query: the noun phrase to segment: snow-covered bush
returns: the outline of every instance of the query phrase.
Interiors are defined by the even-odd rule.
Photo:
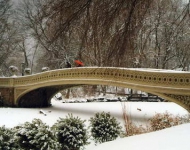
[[[162,114],[161,113],[157,113],[154,117],[150,119],[150,129],[153,131],[155,131],[171,127],[172,126],[178,125],[183,123],[182,118],[178,116],[172,116],[174,115],[167,113],[169,112],[166,112]]]
[[[101,113],[96,113],[95,116],[90,118],[90,120],[91,134],[96,143],[102,143],[107,141],[111,141],[117,138],[121,133],[121,127],[118,121],[108,113],[103,112]]]
[[[83,145],[87,145],[88,143],[88,138],[87,131],[85,128],[85,123],[84,125],[85,120],[81,120],[79,117],[75,117],[71,114],[70,114],[64,118],[59,118],[56,123],[52,126],[52,128],[54,132],[58,142],[62,145],[62,150],[79,150],[85,146]]]
[[[14,138],[13,134],[14,136],[14,131],[10,129],[5,127],[6,126],[2,126],[1,128],[0,126],[0,149],[3,150],[17,150],[18,148],[18,146],[16,142],[15,143],[13,136]]]
[[[24,149],[45,150],[49,150],[56,149],[56,150],[60,149],[60,145],[55,139],[52,132],[50,130],[49,126],[48,126],[39,119],[33,119],[31,123],[30,122],[26,122],[22,125],[15,127],[17,132],[16,135],[18,142],[19,146]]]

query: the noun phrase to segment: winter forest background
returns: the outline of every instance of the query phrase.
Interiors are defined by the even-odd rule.
[[[41,72],[41,68],[46,66],[52,69],[64,68],[65,59],[68,59],[72,64],[74,59],[79,59],[84,62],[85,66],[107,66],[122,67],[145,68],[173,69],[180,68],[183,70],[189,70],[190,60],[190,0],[176,0],[55,0],[0,0],[0,68],[4,76],[10,76],[9,69],[10,64],[18,67],[21,74],[22,68],[31,68],[32,73]]]
[[[70,61],[74,68],[74,59],[79,59],[87,66],[112,67],[141,68],[147,68],[168,69],[190,71],[190,0],[0,0],[0,76],[11,77],[10,66],[17,66],[19,71],[17,75],[21,76],[25,68],[30,68],[32,74],[41,72],[43,67],[49,67],[51,70],[56,69],[65,68],[65,61]],[[141,120],[155,115],[155,112],[163,112],[170,109],[172,113],[189,114],[186,110],[176,106],[172,103],[139,103],[134,102],[130,103],[113,103],[110,100],[109,107],[107,103],[81,103],[88,101],[81,99],[87,96],[91,96],[96,94],[101,97],[103,95],[116,93],[116,95],[106,98],[115,100],[117,94],[125,93],[125,98],[127,92],[125,88],[111,87],[105,87],[87,86],[85,85],[76,89],[68,89],[57,94],[52,101],[52,107],[42,109],[37,108],[33,109],[17,108],[1,108],[1,125],[12,126],[26,121],[30,121],[34,118],[39,118],[50,125],[55,123],[58,118],[70,113],[85,119],[89,119],[94,113],[103,111],[110,112],[120,119],[125,127],[126,121],[124,117],[128,116],[134,119],[138,124]],[[127,144],[127,138],[116,144],[117,148],[122,149],[133,147],[151,149],[156,149],[155,144],[152,140],[159,144],[158,149],[169,149],[169,148],[189,150],[189,124],[164,133],[155,132],[148,138],[149,133],[129,139]],[[117,149],[113,146],[108,145],[109,149]],[[78,102],[76,103],[67,103],[69,98],[71,102]],[[72,97],[77,97],[75,101],[72,101]],[[128,89],[131,94],[134,90]],[[63,100],[58,98],[65,96]],[[127,99],[119,99],[123,102]],[[102,149],[106,149],[103,144]],[[45,112],[45,114],[38,112]]]

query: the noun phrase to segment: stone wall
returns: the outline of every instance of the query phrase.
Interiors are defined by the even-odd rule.
[[[14,107],[14,89],[12,88],[0,88],[0,106],[5,106]]]

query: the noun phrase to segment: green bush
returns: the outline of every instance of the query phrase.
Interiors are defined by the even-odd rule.
[[[96,113],[95,116],[90,118],[90,120],[91,134],[96,143],[103,143],[103,142],[115,140],[121,133],[121,127],[120,125],[115,118],[110,115],[110,113],[107,113],[103,112],[101,113]]]
[[[78,150],[88,144],[87,139],[88,141],[87,131],[85,128],[85,126],[84,121],[77,117],[73,117],[72,113],[65,117],[67,118],[59,118],[56,123],[52,126],[52,128],[54,132],[58,142],[62,145],[62,150]]]
[[[39,150],[49,150],[56,149],[56,150],[60,148],[60,146],[58,142],[57,143],[53,135],[53,134],[50,130],[49,126],[48,126],[45,124],[39,119],[35,119],[30,123],[31,122],[27,122],[22,125],[15,127],[16,131],[16,136],[19,146],[24,149]]]
[[[1,126],[3,127],[0,127],[0,149],[3,150],[18,150],[18,146],[16,142],[14,140],[16,139],[12,138],[15,136],[13,136],[14,134],[14,130],[12,130],[8,128],[5,127],[5,126]]]

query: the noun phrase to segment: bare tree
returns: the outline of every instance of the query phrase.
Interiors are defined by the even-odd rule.
[[[17,44],[20,40],[18,36],[18,34],[17,30],[15,26],[15,22],[13,18],[11,18],[11,16],[13,13],[12,7],[10,1],[11,0],[0,0],[0,66],[4,72],[5,76],[8,73],[6,73],[8,69],[9,61],[6,61],[10,58],[8,57],[14,57],[14,56],[16,53],[17,48]]]
[[[71,38],[70,31],[67,31],[60,35],[59,39],[53,40],[53,39],[56,34],[53,30],[62,24],[61,23],[60,17],[55,17],[54,23],[53,21],[51,25],[49,23],[49,16],[50,18],[51,14],[49,11],[49,5],[51,5],[52,1],[44,0],[25,0],[19,4],[19,8],[18,13],[19,17],[22,22],[22,26],[26,29],[29,36],[33,38],[36,44],[37,45],[33,47],[37,47],[39,48],[34,51],[37,53],[41,53],[45,56],[43,60],[39,60],[39,61],[43,61],[43,64],[48,66],[53,69],[62,67],[60,65],[65,58],[69,58],[72,53],[72,45],[76,45],[77,41],[74,42],[76,43],[72,43]]]
[[[139,61],[142,67],[148,67],[168,69],[168,68],[172,69],[173,68],[179,67],[180,62],[187,62],[189,56],[188,52],[189,46],[189,32],[188,23],[189,17],[187,13],[189,3],[184,6],[183,2],[170,0],[162,1],[161,0],[155,2],[149,10],[149,15],[145,20],[136,40],[137,49],[139,54]]]
[[[176,59],[178,63],[175,64],[174,68],[181,67],[183,71],[184,70],[190,70],[190,50],[189,52],[190,46],[190,30],[189,26],[190,14],[190,0],[184,7],[181,12],[181,16],[178,18],[180,18],[177,24],[175,31],[174,41],[177,41],[174,43],[175,49]]]
[[[63,59],[67,55],[81,59],[90,65],[105,66],[131,66],[133,65],[132,61],[134,57],[134,52],[135,48],[134,39],[135,39],[150,6],[153,1],[147,0],[106,0],[99,1],[85,0],[79,0],[75,1],[61,0],[54,1],[48,0],[31,0],[22,2],[22,14],[25,19],[27,27],[32,31],[32,35],[46,52],[47,59],[50,60]]]
[[[103,0],[101,1],[81,0],[71,3],[61,0],[55,3],[50,9],[52,13],[49,21],[50,25],[54,20],[55,16],[59,16],[60,12],[62,11],[65,13],[61,13],[62,18],[62,24],[56,29],[55,33],[55,39],[60,36],[60,34],[67,30],[71,28],[79,31],[75,33],[77,33],[81,40],[79,49],[78,50],[78,57],[84,60],[84,58],[88,58],[87,61],[90,65],[107,66],[130,66],[132,65],[131,61],[134,56],[134,39],[135,39],[140,27],[142,26],[142,21],[145,16],[148,9],[152,1],[146,0],[147,1],[137,0],[130,0],[126,1],[120,0]],[[70,11],[75,10],[77,11]]]
[[[188,66],[189,59],[185,56],[189,55],[187,50],[189,47],[188,37],[189,33],[188,25],[189,13],[189,3],[182,7],[183,4],[178,1],[168,0],[164,1],[160,0],[156,1],[146,0],[91,0],[76,0],[78,1],[60,0],[55,1],[49,0],[25,0],[22,4],[21,13],[24,19],[25,27],[30,30],[30,34],[38,44],[38,50],[40,51],[44,50],[44,53],[46,60],[42,59],[43,62],[51,68],[59,68],[61,63],[64,59],[69,57],[70,60],[77,58],[81,59],[84,63],[89,65],[104,66],[140,67],[169,68],[180,66]],[[177,58],[178,62],[173,66],[174,62]]]

